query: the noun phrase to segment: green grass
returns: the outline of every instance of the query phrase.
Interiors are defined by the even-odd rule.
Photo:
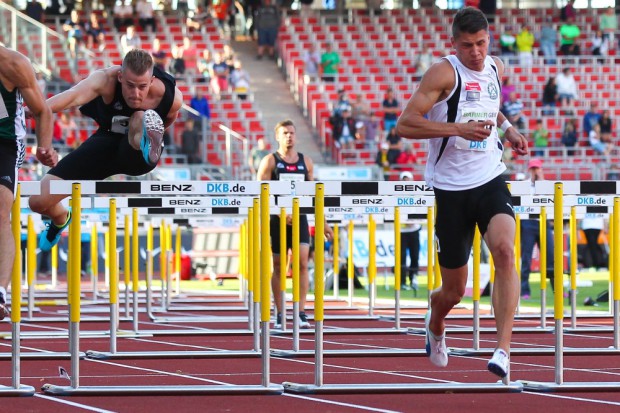
[[[583,272],[576,275],[579,282],[577,290],[577,311],[597,311],[606,312],[609,306],[605,301],[597,306],[587,306],[583,304],[586,297],[596,298],[601,292],[608,289],[608,272]],[[227,292],[236,293],[239,287],[238,281],[234,279],[226,279],[221,286],[209,280],[200,281],[196,280],[181,281],[181,289],[185,291],[213,291],[223,293]],[[413,291],[401,290],[401,301],[405,304],[424,304],[428,295],[426,275],[418,275],[419,288],[415,297]],[[393,300],[395,295],[393,287],[394,279],[392,273],[386,276],[382,275],[377,276],[376,283],[377,298],[383,300]],[[532,273],[530,279],[531,297],[527,300],[521,300],[521,307],[539,308],[541,292],[540,287],[540,273]],[[553,309],[553,295],[550,283],[547,282],[546,296],[548,309]],[[364,288],[354,290],[354,297],[358,299],[368,298],[368,290]],[[462,302],[465,306],[472,305],[473,301],[471,297],[465,296]],[[340,298],[347,298],[346,285],[341,286]],[[481,297],[481,305],[490,305],[490,297]],[[292,279],[287,279],[287,292],[292,293]],[[568,298],[564,298],[565,309],[571,308]],[[359,279],[365,287],[367,279],[363,277]],[[154,281],[154,288],[159,288],[159,281]],[[326,296],[332,296],[332,291],[326,291]],[[568,276],[564,276],[564,280],[568,281]]]

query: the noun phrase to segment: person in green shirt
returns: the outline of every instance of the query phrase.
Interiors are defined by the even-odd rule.
[[[617,31],[618,27],[618,20],[615,11],[614,7],[607,7],[606,12],[599,17],[599,29],[603,31],[603,37],[608,43],[610,48],[615,48],[614,43],[615,32]]]
[[[563,55],[574,55],[572,56],[580,55],[580,48],[577,41],[581,33],[579,27],[574,23],[572,19],[567,19],[566,23],[560,27],[560,49]]]
[[[327,45],[327,50],[322,54],[321,58],[322,80],[332,82],[336,80],[338,72],[340,60],[339,54],[333,50],[332,46],[329,42]]]
[[[545,151],[541,149],[548,147],[548,142],[549,134],[548,130],[545,129],[543,125],[542,119],[537,119],[536,124],[536,128],[533,132],[534,147],[537,148],[534,152],[534,156],[541,157],[545,157]]]

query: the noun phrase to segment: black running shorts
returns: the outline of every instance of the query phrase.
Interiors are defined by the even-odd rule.
[[[449,269],[459,268],[467,264],[471,251],[476,223],[482,235],[486,233],[490,221],[496,214],[506,214],[514,217],[511,195],[505,182],[500,176],[477,188],[461,191],[448,191],[434,188],[437,207],[437,215],[435,224],[436,240],[440,265]]]
[[[121,174],[133,176],[140,176],[152,171],[156,167],[147,164],[143,157],[142,152],[131,147],[127,135],[98,130],[76,149],[61,159],[55,167],[51,169],[48,173],[65,180],[102,180],[114,175]]]
[[[272,253],[278,255],[280,254],[280,220],[279,216],[271,216],[270,221],[270,233]],[[299,233],[300,241],[300,245],[309,245],[310,237],[307,216],[300,214],[300,229]],[[287,225],[286,234],[286,242],[287,250],[292,248],[292,225]]]
[[[14,194],[18,178],[18,171],[22,164],[25,155],[24,144],[23,140],[0,139],[0,185],[7,187]]]

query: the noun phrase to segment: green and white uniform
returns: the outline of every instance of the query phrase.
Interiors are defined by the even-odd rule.
[[[4,85],[0,82],[0,184],[8,188],[14,192],[17,184],[17,172],[24,160],[25,152],[24,138],[26,134],[25,121],[25,117],[23,105],[23,99],[17,88],[11,91],[7,90]]]

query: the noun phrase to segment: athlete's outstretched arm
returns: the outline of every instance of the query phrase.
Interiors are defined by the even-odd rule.
[[[175,88],[175,94],[174,101],[168,114],[164,120],[164,128],[168,128],[171,124],[175,122],[178,116],[178,114],[182,106],[183,102],[183,96],[181,91],[177,88]]]
[[[97,70],[92,73],[87,77],[69,89],[54,96],[48,99],[47,102],[51,109],[55,113],[60,112],[66,109],[80,106],[89,102],[99,96],[103,94],[106,88],[110,86],[110,80],[115,82],[116,77],[110,77],[110,71],[117,73],[121,66],[116,67],[116,69],[112,68]]]
[[[55,166],[58,160],[58,155],[52,147],[53,121],[53,115],[42,94],[36,82],[36,78],[31,63],[27,58],[21,54],[16,52],[14,62],[14,73],[13,77],[15,87],[18,89],[35,121],[35,132],[37,139],[37,159],[46,166]]]
[[[429,68],[423,77],[418,88],[413,94],[397,122],[396,132],[399,136],[410,139],[427,139],[454,136],[459,136],[470,140],[481,141],[487,138],[490,134],[489,126],[495,126],[493,121],[461,123],[450,123],[429,121],[424,117],[438,101],[446,98],[454,87],[455,81],[454,71],[448,61],[442,60]]]

